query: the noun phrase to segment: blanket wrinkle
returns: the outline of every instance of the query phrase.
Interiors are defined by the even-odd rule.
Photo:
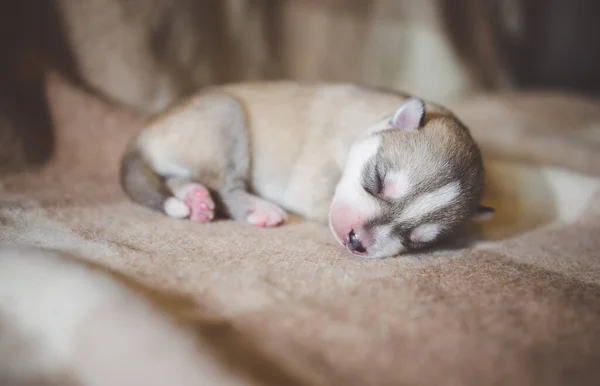
[[[556,164],[572,175],[570,197],[590,197],[578,213],[566,211],[569,219],[556,219],[566,208],[545,208],[560,197],[545,180],[560,175],[545,169],[544,178],[515,177],[514,182],[538,183],[548,194],[539,210],[547,209],[548,217],[513,234],[466,247],[439,249],[382,260],[367,260],[351,257],[335,243],[326,226],[298,221],[268,231],[225,220],[202,225],[172,219],[130,203],[117,185],[118,160],[131,135],[140,127],[144,118],[119,110],[57,81],[50,82],[48,94],[57,130],[57,154],[43,169],[2,177],[0,195],[0,246],[32,247],[67,255],[74,261],[112,272],[116,281],[135,281],[131,291],[152,301],[153,309],[185,330],[184,336],[196,343],[198,352],[218,364],[221,384],[232,384],[228,378],[243,374],[243,385],[498,385],[502,384],[593,385],[600,379],[600,243],[600,193],[593,178],[600,177],[600,163],[585,165],[600,154],[600,146],[591,141],[559,141],[560,127],[586,126],[584,131],[570,130],[574,138],[585,138],[596,116],[589,112],[596,103],[561,97],[575,124],[557,123],[550,156],[543,130],[557,106],[545,107],[545,95],[525,95],[529,108],[520,110],[513,94],[509,105],[502,97],[457,103],[457,109],[491,151],[514,162],[521,158],[533,164]],[[121,315],[94,313],[84,337],[94,333],[103,319],[116,324]],[[155,358],[167,358],[176,345],[170,345]],[[516,198],[506,200],[507,205],[517,205]],[[503,143],[502,134],[514,136]],[[589,115],[583,124],[576,117]],[[84,362],[86,350],[78,352]],[[502,133],[503,124],[512,128]]]

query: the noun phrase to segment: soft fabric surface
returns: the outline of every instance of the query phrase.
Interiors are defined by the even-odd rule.
[[[0,216],[0,238],[3,243],[48,248],[66,252],[132,276],[159,291],[174,291],[195,301],[194,312],[222,321],[229,328],[201,333],[232,368],[249,372],[260,384],[345,385],[591,385],[600,383],[600,195],[595,195],[580,217],[570,224],[550,223],[481,248],[446,250],[382,260],[364,260],[353,257],[336,244],[327,227],[299,221],[274,229],[261,229],[229,221],[200,225],[171,219],[130,203],[120,190],[117,177],[119,157],[131,135],[141,127],[142,119],[104,104],[87,95],[54,81],[49,93],[57,130],[57,148],[54,158],[43,170],[3,177]],[[544,96],[492,96],[455,106],[458,113],[472,128],[487,150],[528,161],[567,166],[600,175],[600,162],[589,164],[600,151],[600,117],[594,116],[600,105],[582,101],[563,108],[575,112],[572,120],[557,121],[549,116],[569,117],[566,111],[538,103],[529,115],[503,101],[521,98],[543,101]],[[555,144],[550,153],[537,150],[535,138]],[[557,123],[544,131],[548,121]],[[583,104],[588,114],[577,110]]]

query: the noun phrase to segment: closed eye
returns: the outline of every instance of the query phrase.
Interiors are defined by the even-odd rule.
[[[379,172],[375,170],[371,177],[367,182],[363,184],[363,188],[364,188],[366,192],[375,197],[378,197],[382,193],[383,189],[383,181]]]
[[[376,192],[377,196],[378,195],[383,191],[383,181],[379,172],[377,170],[375,173]]]

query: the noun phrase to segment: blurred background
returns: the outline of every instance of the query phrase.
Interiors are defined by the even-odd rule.
[[[21,0],[0,2],[0,169],[7,171],[27,165],[39,165],[51,156],[53,143],[52,124],[44,91],[45,78],[49,72],[58,72],[75,85],[113,103],[144,113],[152,113],[204,86],[230,82],[283,79],[310,81],[347,81],[398,89],[441,103],[467,97],[476,93],[539,89],[594,96],[600,93],[600,2],[595,0],[202,0]]]

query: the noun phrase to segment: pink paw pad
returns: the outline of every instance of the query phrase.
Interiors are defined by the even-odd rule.
[[[247,216],[246,221],[251,224],[262,227],[273,227],[282,224],[286,219],[286,213],[279,206],[266,201],[258,200],[253,203],[253,207]]]
[[[184,199],[185,204],[190,208],[190,220],[197,222],[206,222],[211,221],[214,217],[214,212],[215,206],[208,190],[203,185],[193,184],[194,186],[190,187],[185,194]]]

